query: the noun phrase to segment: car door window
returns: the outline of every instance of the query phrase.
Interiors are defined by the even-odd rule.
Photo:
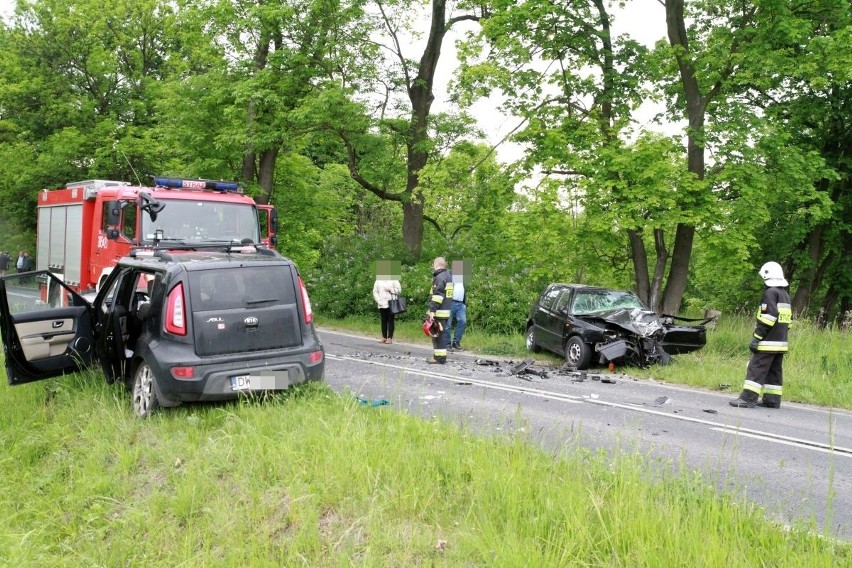
[[[101,314],[106,315],[109,311],[112,304],[116,296],[116,292],[121,281],[121,278],[114,278],[111,282],[107,289],[101,292],[102,301],[100,303],[99,307]]]
[[[548,290],[542,298],[541,303],[542,307],[549,310],[552,309],[557,298],[562,291],[562,288],[555,287]]]
[[[556,303],[555,311],[561,312],[568,307],[571,298],[571,294],[570,290],[564,290],[562,294],[559,297]]]

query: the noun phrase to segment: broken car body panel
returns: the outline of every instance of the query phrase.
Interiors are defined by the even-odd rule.
[[[653,364],[668,364],[672,355],[687,353],[702,348],[706,343],[706,329],[704,325],[685,325],[674,323],[678,318],[671,316],[661,316],[648,309],[634,293],[576,284],[551,284],[532,307],[527,321],[528,343],[566,357],[566,362],[578,368],[586,368],[594,363],[605,364],[612,362],[643,367]]]

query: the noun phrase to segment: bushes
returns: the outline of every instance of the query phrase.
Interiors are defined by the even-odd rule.
[[[371,238],[355,237],[330,240],[322,251],[321,259],[315,267],[306,269],[304,275],[314,309],[326,317],[337,319],[361,315],[374,316],[377,309],[372,297],[372,288],[375,278],[375,260],[399,258],[400,254],[389,238]],[[512,334],[522,332],[529,307],[548,282],[544,277],[532,278],[526,269],[520,269],[510,261],[497,265],[475,264],[473,276],[465,283],[468,291],[469,327],[482,332]],[[409,310],[398,317],[398,321],[412,321],[422,319],[427,312],[432,272],[431,261],[435,255],[424,252],[421,261],[412,266],[403,265],[400,280]]]

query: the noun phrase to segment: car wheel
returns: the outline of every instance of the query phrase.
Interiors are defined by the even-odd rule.
[[[526,339],[526,348],[530,351],[536,353],[540,352],[540,348],[536,342],[535,331],[535,327],[531,324],[527,330]]]
[[[154,383],[155,379],[154,373],[150,367],[146,362],[142,361],[139,365],[134,375],[132,390],[132,408],[134,413],[141,418],[148,418],[159,406]]]
[[[568,365],[580,370],[588,369],[591,359],[591,347],[576,336],[569,338],[565,345],[565,360]]]

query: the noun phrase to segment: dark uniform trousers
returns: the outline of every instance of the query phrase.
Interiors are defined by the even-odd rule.
[[[446,362],[448,352],[447,335],[446,331],[440,331],[437,336],[432,338],[433,352],[433,357],[440,362]],[[448,319],[439,318],[435,318],[435,321],[439,323],[443,330],[447,330]]]
[[[745,401],[756,402],[762,393],[764,403],[772,405],[780,404],[783,381],[783,375],[782,366],[784,353],[754,353],[749,362],[745,381],[740,398]]]

